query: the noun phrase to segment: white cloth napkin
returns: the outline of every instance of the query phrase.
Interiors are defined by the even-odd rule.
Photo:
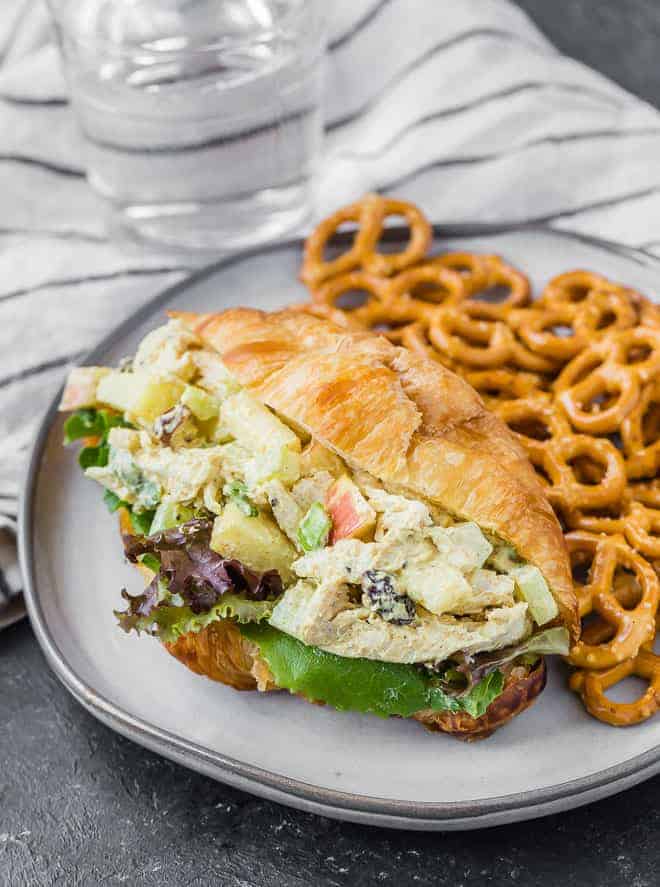
[[[660,256],[660,116],[656,110],[578,62],[560,55],[516,6],[506,0],[338,0],[326,6],[331,16],[325,106],[327,129],[317,209],[319,217],[368,190],[385,191],[419,203],[436,223],[544,221],[552,226],[600,236]],[[81,147],[43,0],[3,0],[0,10],[0,490],[0,536],[14,525],[25,460],[41,415],[71,365],[107,331],[165,287],[191,271],[172,256],[150,254],[118,245],[106,236],[100,202],[85,182]],[[13,549],[0,542],[0,600],[21,586]]]

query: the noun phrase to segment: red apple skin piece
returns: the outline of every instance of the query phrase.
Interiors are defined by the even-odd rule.
[[[70,371],[59,407],[59,411],[72,411],[78,409],[96,406],[96,393],[98,384],[103,375],[108,371],[104,368],[94,367],[76,367]]]
[[[332,518],[333,526],[330,538],[330,545],[344,538],[364,538],[372,533],[376,522],[376,514],[355,485],[348,476],[344,475],[338,479],[327,489],[324,506]]]

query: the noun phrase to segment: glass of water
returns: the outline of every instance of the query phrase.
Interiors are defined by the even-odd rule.
[[[322,139],[321,89],[324,36],[321,0],[50,0],[74,109],[85,139],[89,183],[109,201],[114,220],[138,239],[189,249],[227,250],[271,239],[302,224],[310,210],[314,174]]]

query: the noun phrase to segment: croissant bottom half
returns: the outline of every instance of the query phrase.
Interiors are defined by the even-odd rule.
[[[256,646],[242,635],[237,624],[230,620],[217,620],[200,632],[183,635],[174,643],[165,645],[170,653],[194,672],[205,676],[238,690],[277,690],[267,665],[261,657]],[[421,710],[412,717],[432,731],[444,732],[469,741],[485,738],[531,705],[546,685],[546,669],[543,659],[531,669],[515,668],[508,677],[503,691],[480,718],[474,718],[466,712],[441,712],[433,710]]]

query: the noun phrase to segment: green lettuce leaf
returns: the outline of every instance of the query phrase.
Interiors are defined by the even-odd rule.
[[[463,696],[451,696],[435,685],[433,678],[417,666],[338,656],[307,645],[269,625],[252,623],[241,626],[241,632],[259,646],[260,652],[268,665],[278,686],[303,695],[310,700],[324,702],[339,710],[352,710],[386,717],[394,715],[408,717],[425,708],[439,711],[466,711],[476,717],[484,713],[489,704],[503,691],[504,678],[501,672],[493,672]]]
[[[162,606],[155,608],[150,615],[136,618],[130,627],[138,632],[142,631],[158,637],[163,643],[173,643],[181,636],[189,632],[198,632],[213,622],[223,618],[233,619],[239,623],[256,623],[270,617],[276,601],[252,601],[238,595],[229,593],[224,595],[220,601],[207,612],[195,614],[190,607],[172,606]],[[115,614],[119,619],[123,614],[116,612]]]
[[[491,672],[478,683],[474,685],[470,691],[463,696],[459,697],[463,709],[474,718],[478,718],[482,716],[495,698],[500,695],[504,687],[504,676],[501,671],[496,670]]]
[[[88,437],[95,437],[99,439],[96,445],[83,447],[80,451],[78,457],[79,463],[83,470],[92,467],[106,467],[109,457],[109,448],[107,441],[110,429],[114,427],[132,427],[122,416],[106,409],[81,409],[69,416],[64,424],[64,444],[68,445],[77,440]]]

